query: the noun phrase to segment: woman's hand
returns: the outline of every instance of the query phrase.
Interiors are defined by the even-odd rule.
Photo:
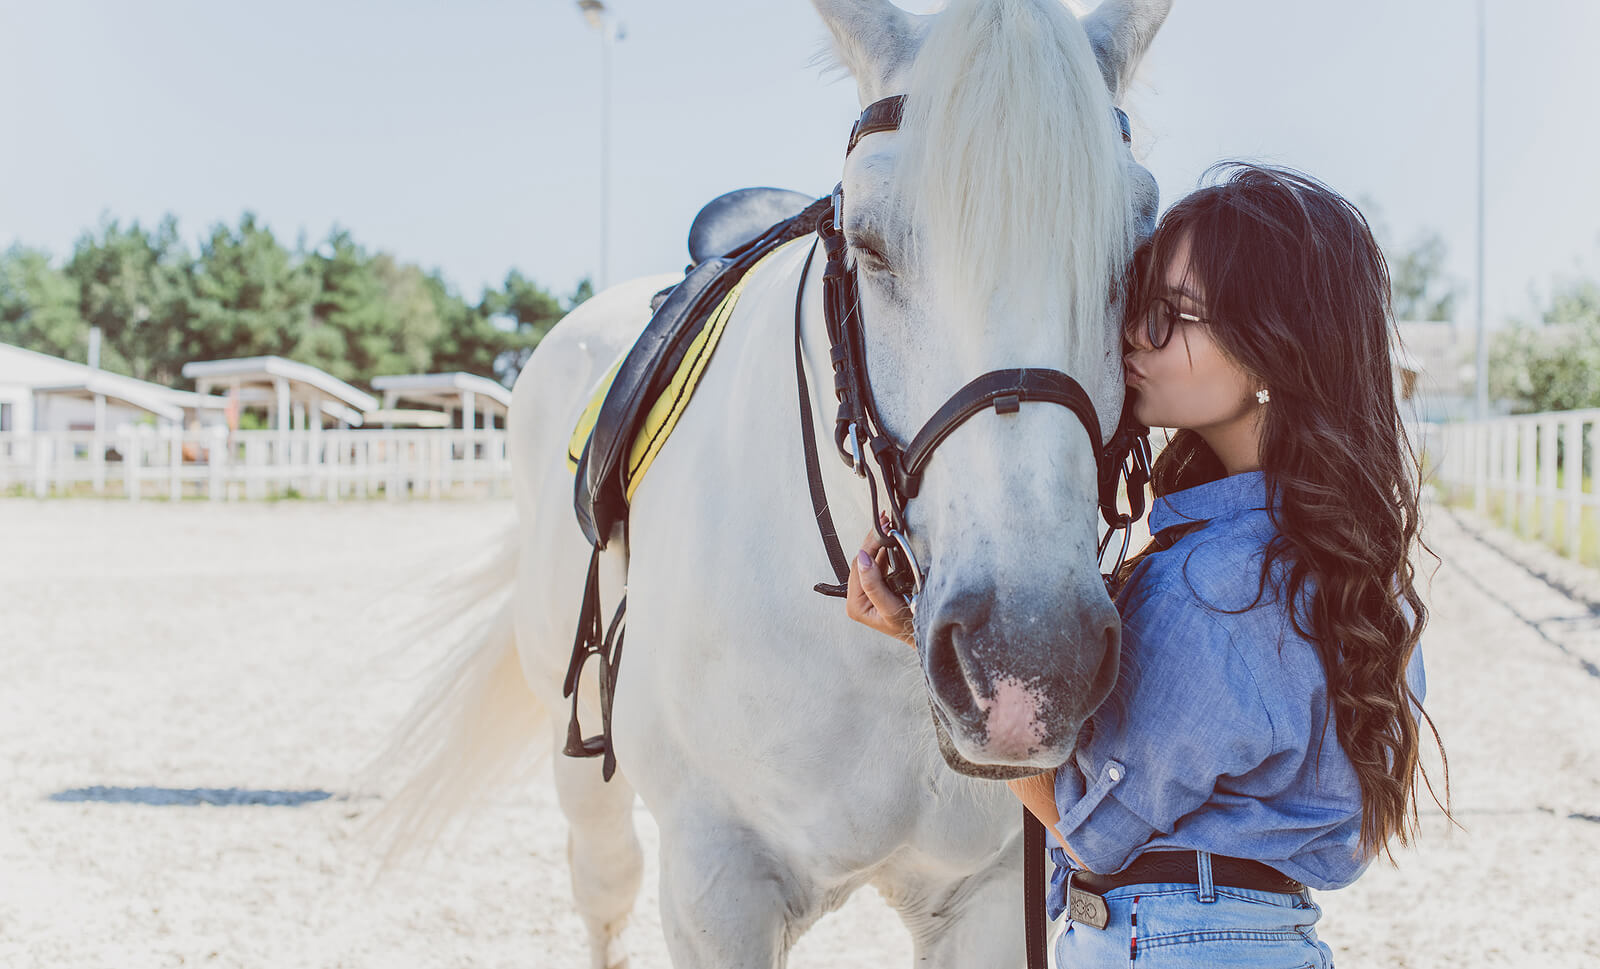
[[[870,531],[864,540],[861,549],[853,560],[847,584],[846,611],[849,618],[915,646],[911,612],[904,599],[893,591],[886,582],[884,571],[888,565],[888,551],[875,531]]]

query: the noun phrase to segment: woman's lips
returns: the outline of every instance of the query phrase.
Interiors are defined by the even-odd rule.
[[[1145,381],[1145,376],[1134,367],[1125,365],[1125,384],[1132,385]]]

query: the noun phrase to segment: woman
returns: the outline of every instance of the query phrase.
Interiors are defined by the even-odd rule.
[[[1403,844],[1415,829],[1422,671],[1417,642],[1426,617],[1408,556],[1419,543],[1417,468],[1397,411],[1389,346],[1389,281],[1383,257],[1359,211],[1329,188],[1292,171],[1233,163],[1225,178],[1175,203],[1136,256],[1129,283],[1126,370],[1140,423],[1177,430],[1154,466],[1150,545],[1124,569],[1117,604],[1124,623],[1118,688],[1085,726],[1073,759],[1052,772],[1010,786],[1055,837],[1052,913],[1071,908],[1056,951],[1063,968],[1142,963],[1160,966],[1331,966],[1331,954],[1313,930],[1320,912],[1308,892],[1349,885],[1393,837]],[[883,582],[884,554],[871,536],[852,569],[848,607],[851,617],[910,640],[910,617]]]

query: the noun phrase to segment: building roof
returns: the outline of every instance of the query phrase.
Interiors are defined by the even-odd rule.
[[[182,422],[184,415],[183,407],[175,403],[167,396],[139,386],[140,381],[125,382],[111,379],[117,375],[91,372],[85,379],[55,384],[34,385],[32,389],[35,394],[47,394],[94,397],[98,395],[119,401],[173,422]],[[149,385],[160,390],[167,390],[156,385]]]
[[[393,394],[398,398],[439,403],[468,391],[494,402],[507,411],[511,402],[511,392],[498,382],[478,375],[462,372],[427,374],[387,375],[373,377],[372,384],[375,390]]]
[[[0,344],[0,384],[13,384],[44,392],[101,394],[169,419],[182,420],[181,408],[203,406],[194,400],[198,395],[42,353],[7,344]]]
[[[378,401],[370,395],[316,367],[275,356],[259,356],[221,360],[189,362],[182,367],[183,377],[194,379],[203,394],[213,385],[230,383],[234,381],[270,383],[279,378],[308,385],[327,397],[345,404],[353,410],[362,412],[378,408]]]

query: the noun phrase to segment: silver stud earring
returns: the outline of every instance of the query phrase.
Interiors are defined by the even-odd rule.
[[[1270,393],[1268,389],[1262,389],[1255,392],[1255,394],[1258,404],[1264,404],[1270,401]]]

